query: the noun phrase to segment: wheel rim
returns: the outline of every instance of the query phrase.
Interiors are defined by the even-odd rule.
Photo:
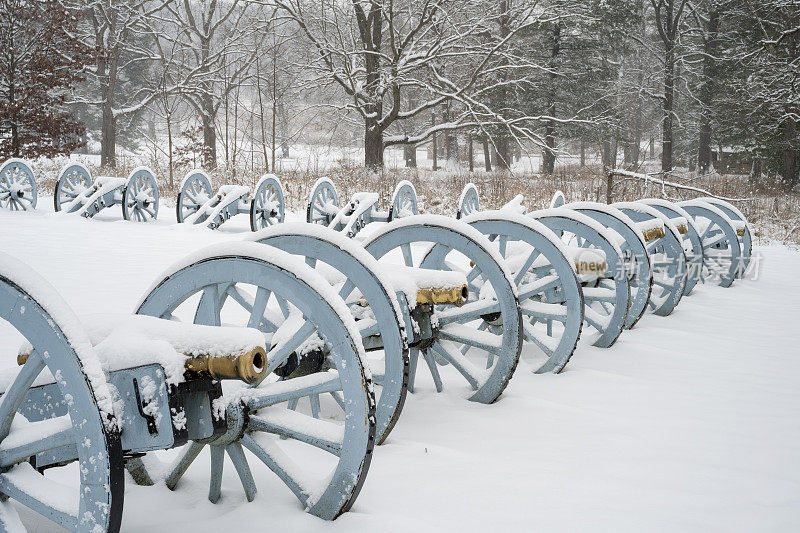
[[[352,242],[336,231],[317,228],[311,231],[305,225],[289,228],[284,226],[263,231],[253,238],[257,241],[305,258],[305,263],[316,269],[319,262],[326,264],[320,267],[326,270],[333,269],[339,273],[342,281],[337,281],[334,287],[352,310],[363,339],[368,336],[376,340],[380,338],[383,349],[367,353],[367,359],[376,387],[376,443],[381,444],[387,437],[399,418],[406,396],[409,368],[408,345],[406,339],[403,314],[389,282],[379,274],[380,268],[374,258],[359,246],[356,250]]]
[[[742,212],[730,203],[714,198],[700,198],[704,201],[706,201],[723,211],[731,220],[744,222],[744,235],[738,236],[739,240],[741,252],[741,265],[737,270],[737,277],[741,278],[744,274],[749,266],[752,253],[752,237],[750,229],[750,225]]]
[[[703,266],[701,280],[715,282],[724,287],[731,286],[736,277],[739,266],[741,251],[738,238],[730,220],[720,209],[706,202],[695,200],[691,200],[678,204],[693,217],[699,233],[699,237],[703,247]]]
[[[605,255],[606,267],[605,275],[601,277],[592,274],[578,273],[578,278],[582,286],[584,301],[584,322],[596,331],[597,337],[593,342],[594,346],[609,347],[617,340],[624,327],[630,299],[630,291],[628,278],[625,272],[620,248],[613,244],[611,233],[595,220],[575,211],[567,210],[562,215],[544,214],[533,212],[528,215],[537,220],[560,236],[563,242],[578,246],[581,250],[586,249],[590,255],[593,248],[599,250]],[[572,259],[577,261],[581,258],[577,255]]]
[[[197,212],[206,201],[213,196],[213,190],[209,179],[205,172],[201,170],[193,170],[183,180],[176,204],[176,216],[178,222],[182,222],[188,217]],[[200,223],[205,219],[204,215],[194,222]]]
[[[536,347],[541,354],[531,361],[536,373],[559,372],[565,367],[573,353],[580,336],[583,319],[583,295],[573,266],[561,251],[560,242],[555,234],[539,222],[520,215],[513,215],[497,212],[487,212],[468,217],[465,221],[489,237],[510,268],[516,286],[523,317],[523,331],[525,340]]]
[[[26,162],[12,159],[6,162],[0,169],[0,206],[14,211],[23,211],[35,208],[38,200],[38,190],[32,170]]]
[[[468,183],[462,191],[459,201],[459,206],[456,219],[459,219],[479,212],[479,197],[477,188],[473,183]]]
[[[277,178],[270,176],[262,179],[256,188],[253,200],[251,206],[251,231],[257,231],[263,229],[269,226],[283,222],[285,217],[284,197],[282,187]]]
[[[339,204],[339,197],[334,185],[329,179],[324,177],[317,180],[310,195],[307,210],[307,222],[325,225],[329,225],[338,212]]]
[[[432,344],[424,348],[411,347],[411,374],[408,389],[413,392],[416,366],[421,356],[427,364],[437,390],[444,388],[438,369],[444,361],[451,364],[466,381],[471,389],[469,400],[490,404],[499,397],[513,374],[521,352],[522,342],[521,315],[510,274],[501,259],[491,251],[492,244],[479,232],[465,224],[454,224],[452,219],[428,215],[417,215],[392,222],[364,243],[365,248],[378,260],[423,269],[460,271],[466,275],[470,293],[467,307],[437,308],[439,329]],[[482,316],[490,317],[491,323],[502,324],[499,334],[490,330],[490,324]],[[478,336],[487,335],[485,342],[477,343],[474,339],[476,330]]]
[[[688,272],[686,266],[686,257],[683,249],[681,236],[668,217],[647,205],[633,202],[614,205],[636,222],[659,220],[664,223],[665,229],[664,236],[646,242],[646,248],[652,267],[652,282],[653,288],[647,305],[659,316],[669,316],[678,304],[684,293]]]
[[[630,300],[625,323],[625,327],[630,329],[640,320],[648,306],[652,292],[652,267],[643,237],[629,217],[614,207],[603,204],[594,205],[589,203],[567,204],[565,208],[570,208],[588,216],[610,229],[622,238],[619,245],[623,255],[624,270],[627,274],[630,293]]]
[[[245,388],[226,382],[225,395],[228,400],[229,433],[211,443],[211,486],[209,497],[213,501],[219,498],[223,454],[227,453],[234,462],[249,501],[254,497],[256,488],[243,447],[277,475],[311,514],[330,520],[350,508],[361,488],[369,466],[374,440],[374,406],[369,379],[365,374],[358,334],[339,317],[346,312],[343,302],[332,293],[323,297],[313,287],[325,287],[326,281],[284,252],[255,243],[238,243],[236,255],[210,253],[208,257],[176,270],[157,285],[139,307],[138,313],[167,318],[184,317],[192,322],[214,325],[222,322],[257,327],[280,343],[271,345],[267,357],[267,378],[255,387]],[[315,341],[305,342],[318,334],[329,350],[325,360],[331,363],[331,369],[279,380],[275,371],[282,372],[297,347],[306,347],[312,355]],[[183,449],[177,465],[167,477],[167,483],[172,489],[206,443],[194,442]],[[302,362],[294,371],[302,371]]]
[[[126,220],[130,220],[138,222],[146,222],[157,218],[159,203],[159,192],[155,178],[150,170],[144,168],[137,169],[132,172],[125,190],[123,201],[123,216]]]
[[[417,195],[414,187],[409,181],[403,180],[397,186],[393,194],[389,218],[389,221],[404,217],[416,215],[419,213],[417,201]]]
[[[701,277],[703,264],[703,248],[695,225],[692,216],[676,204],[667,201],[658,199],[647,199],[641,201],[654,208],[671,219],[682,218],[686,220],[686,233],[682,235],[683,250],[686,256],[687,268],[687,278],[683,295],[689,295]]]
[[[75,330],[76,319],[51,287],[37,276],[39,282],[27,285],[35,288],[34,293],[2,275],[12,261],[0,254],[0,323],[7,321],[15,332],[32,347],[29,357],[4,391],[0,407],[0,440],[4,445],[0,454],[0,494],[10,498],[0,503],[0,529],[7,531],[26,531],[10,501],[14,501],[72,531],[87,533],[97,531],[119,532],[124,494],[124,477],[122,453],[117,434],[106,429],[91,382],[82,370],[91,361],[100,371],[84,333]],[[58,454],[59,458],[71,464],[52,468],[47,478],[36,471],[27,458],[44,451]],[[42,374],[47,395],[60,399],[37,404],[33,399],[31,385]],[[58,311],[53,314],[41,306],[31,294]],[[30,271],[20,263],[13,262],[12,269],[26,268],[26,280],[30,280]],[[112,418],[104,421],[111,426],[116,424]],[[72,483],[68,487],[59,483],[68,480]],[[74,426],[70,420],[79,420],[80,424]],[[75,347],[80,347],[80,359]]]
[[[92,179],[89,171],[84,165],[77,163],[68,166],[62,171],[56,185],[54,196],[54,206],[56,213],[67,207],[76,198],[86,190],[92,186]]]

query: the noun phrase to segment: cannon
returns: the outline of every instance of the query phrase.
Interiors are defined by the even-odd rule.
[[[182,181],[176,204],[176,215],[178,223],[201,224],[215,230],[232,217],[241,214],[249,214],[251,231],[257,231],[273,224],[283,222],[285,213],[283,190],[278,178],[271,174],[266,174],[257,182],[253,193],[247,187],[236,185],[223,185],[214,194],[209,176],[201,168],[189,171]]]
[[[520,288],[523,296],[534,296],[528,307],[541,309],[541,303],[552,304],[558,303],[564,307],[558,317],[571,327],[553,328],[553,316],[537,317],[529,311],[531,323],[542,325],[551,337],[553,331],[558,331],[562,342],[566,338],[572,339],[571,353],[574,349],[583,327],[587,325],[592,334],[592,344],[601,347],[611,347],[624,328],[626,319],[630,312],[631,290],[629,277],[624,267],[623,254],[613,233],[587,215],[571,210],[556,208],[528,212],[523,203],[523,198],[519,195],[496,212],[499,218],[521,217],[522,220],[534,221],[544,227],[537,230],[558,247],[558,253],[549,253],[545,261],[517,266],[517,276],[543,277],[552,281],[554,274],[561,286],[557,292],[543,295],[532,295]],[[481,211],[476,186],[468,183],[462,193],[457,213],[461,220],[470,222],[486,215]],[[560,365],[542,367],[544,371],[561,371],[568,360],[567,356]],[[553,271],[552,266],[563,264],[573,271],[572,280],[563,269]],[[537,340],[531,335],[529,340],[547,353]],[[499,239],[498,246],[502,249],[505,245]]]
[[[22,159],[13,158],[6,161],[0,168],[0,207],[16,211],[25,211],[37,208],[38,190],[35,178],[30,164]]]
[[[159,192],[157,183],[152,171],[146,167],[139,167],[133,170],[127,178],[118,177],[100,176],[93,179],[87,167],[80,163],[72,163],[65,166],[60,173],[54,191],[54,208],[56,212],[74,213],[87,218],[93,217],[102,210],[120,204],[124,220],[139,222],[146,222],[157,219],[159,207]]]
[[[155,483],[140,459],[145,453],[184,446],[179,467],[164,481],[172,488],[203,446],[211,447],[210,500],[218,501],[224,454],[230,457],[251,501],[257,496],[253,467],[272,471],[309,513],[330,520],[349,509],[361,489],[370,464],[375,434],[375,405],[361,337],[345,304],[320,274],[285,252],[249,241],[208,247],[177,263],[153,284],[133,315],[77,317],[49,284],[17,260],[0,253],[0,319],[8,323],[21,344],[17,367],[0,375],[0,530],[26,531],[15,506],[23,506],[68,530],[85,533],[116,532],[121,529],[125,467],[140,484]],[[256,306],[247,308],[245,325],[224,327],[243,312],[239,303],[228,295],[253,290]],[[295,327],[307,334],[300,345],[291,340]],[[59,469],[56,481],[44,472]]]

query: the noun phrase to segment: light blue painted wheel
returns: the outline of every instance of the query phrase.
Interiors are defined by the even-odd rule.
[[[617,339],[624,328],[630,300],[630,290],[620,248],[614,244],[613,233],[598,222],[584,214],[565,208],[528,213],[529,216],[540,222],[560,236],[569,248],[570,257],[578,266],[582,263],[596,263],[596,250],[600,252],[606,263],[605,272],[585,273],[578,269],[578,278],[582,286],[584,301],[584,322],[598,333],[592,344],[601,347],[610,347]]]
[[[728,216],[719,208],[701,200],[688,200],[678,204],[692,217],[700,235],[700,240],[703,247],[703,271],[701,277],[703,281],[715,282],[724,287],[731,286],[740,268],[741,248],[732,222]]]
[[[715,198],[707,197],[699,198],[715,206],[725,213],[732,221],[737,221],[743,224],[743,235],[738,235],[740,244],[741,252],[740,260],[741,264],[737,271],[737,277],[742,278],[750,263],[752,252],[752,235],[750,225],[743,213],[737,208],[729,202]]]
[[[37,206],[38,194],[38,189],[32,169],[28,163],[20,159],[9,159],[0,168],[0,207],[16,211],[24,211],[33,209]]]
[[[654,220],[658,220],[664,223],[665,228],[664,236],[646,242],[646,248],[651,261],[653,287],[648,304],[655,314],[661,316],[669,316],[679,303],[684,293],[688,275],[687,262],[683,248],[681,235],[666,215],[645,204],[638,202],[626,202],[613,204],[635,222],[646,222]]]
[[[553,198],[551,200],[550,207],[555,208],[564,206],[566,202],[564,193],[558,189],[554,194]]]
[[[640,201],[654,208],[674,221],[681,218],[686,220],[686,231],[682,236],[683,249],[686,256],[687,268],[687,280],[684,289],[684,295],[689,295],[701,277],[703,265],[703,249],[699,234],[691,216],[682,208],[676,204],[662,199],[645,199]]]
[[[489,237],[510,269],[517,288],[523,319],[523,329],[525,340],[537,347],[537,354],[530,353],[529,362],[537,373],[553,372],[558,373],[565,367],[573,353],[580,336],[584,314],[583,294],[573,265],[563,252],[563,247],[557,235],[539,222],[523,215],[491,211],[471,215],[463,220]]]
[[[189,172],[182,181],[176,204],[176,218],[179,223],[183,222],[185,218],[197,212],[202,205],[213,196],[213,191],[209,177],[202,169],[196,169]],[[206,216],[194,222],[202,223]]]
[[[122,210],[124,219],[139,222],[146,222],[157,218],[159,206],[159,193],[156,180],[152,172],[144,166],[131,171],[123,197]]]
[[[625,326],[629,329],[633,327],[643,315],[648,305],[652,291],[652,266],[643,236],[636,226],[633,220],[619,210],[606,204],[591,202],[566,204],[566,208],[573,209],[597,221],[617,234],[621,239],[618,243],[623,254],[624,271],[627,273],[630,290],[630,301]]]
[[[47,521],[36,518],[27,530],[15,509],[21,506],[71,531],[84,533],[119,532],[121,522],[124,492],[124,472],[122,451],[116,429],[108,430],[106,424],[113,428],[116,423],[110,413],[111,399],[106,388],[104,398],[97,387],[106,387],[99,364],[92,351],[88,337],[80,328],[78,320],[48,283],[31,272],[30,268],[0,253],[0,322],[7,321],[19,335],[19,342],[26,341],[33,347],[29,357],[16,375],[4,388],[0,406],[0,530],[8,532],[42,531]],[[38,419],[33,415],[42,409],[27,398],[36,379],[54,383],[51,376],[56,376],[55,388],[61,396],[52,398],[51,406],[61,414],[55,418]],[[50,450],[60,450],[59,458],[68,463],[77,462],[77,468],[71,464],[54,466],[47,477],[35,469],[36,455]],[[86,368],[99,374],[90,379],[85,372]],[[99,404],[109,410],[101,414]]]
[[[306,212],[307,216],[306,221],[310,223],[314,223],[328,226],[337,214],[339,209],[339,198],[335,187],[331,181],[327,177],[322,177],[317,180],[312,188]]]
[[[521,314],[510,273],[499,256],[491,251],[492,245],[485,236],[475,229],[446,217],[427,215],[419,215],[394,221],[369,237],[364,243],[365,249],[381,262],[398,261],[406,266],[432,270],[453,270],[463,272],[468,279],[469,302],[461,308],[438,306],[438,332],[429,344],[411,348],[411,372],[409,390],[413,392],[416,364],[421,355],[425,360],[439,391],[443,387],[438,368],[444,362],[449,363],[466,381],[470,388],[469,399],[483,403],[492,403],[499,397],[511,378],[520,356],[522,345]]]
[[[253,236],[253,240],[302,257],[309,266],[316,268],[319,262],[326,271],[335,270],[341,279],[335,286],[353,312],[365,346],[381,346],[367,353],[367,359],[376,387],[376,443],[382,444],[398,420],[406,398],[409,368],[409,362],[403,312],[397,302],[390,282],[380,274],[380,267],[373,257],[342,234],[331,229],[292,224],[266,229]]]
[[[87,167],[80,163],[72,163],[64,168],[61,172],[57,181],[54,191],[54,208],[57,213],[66,207],[77,197],[92,186],[92,180],[91,175]],[[77,204],[76,208],[81,206]]]
[[[285,211],[284,196],[281,184],[276,176],[269,174],[262,177],[257,184],[251,204],[250,213],[250,222],[252,231],[258,231],[274,224],[283,223],[285,216]]]
[[[405,217],[419,214],[417,195],[413,184],[407,180],[403,180],[397,185],[393,194],[389,214],[389,221]]]
[[[456,219],[460,219],[480,211],[479,204],[479,196],[477,188],[473,183],[468,183],[463,189],[458,202],[458,211],[456,215]]]
[[[266,379],[254,387],[236,389],[236,383],[225,382],[224,397],[227,401],[228,432],[219,438],[187,444],[167,477],[167,486],[173,489],[205,444],[211,447],[210,501],[215,502],[220,498],[223,457],[226,452],[235,465],[248,500],[255,498],[256,488],[246,450],[278,476],[309,513],[330,520],[349,509],[360,491],[370,464],[375,434],[375,408],[371,382],[362,363],[363,353],[358,330],[348,325],[346,304],[330,289],[328,282],[295,257],[275,248],[248,242],[212,247],[195,255],[202,258],[187,264],[179,264],[144,298],[137,313],[209,325],[232,324],[259,328],[267,338]]]

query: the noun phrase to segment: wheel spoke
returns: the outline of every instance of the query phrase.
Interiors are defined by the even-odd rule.
[[[237,441],[225,447],[225,449],[234,465],[243,487],[248,502],[252,502],[257,492],[257,488],[241,444]]]
[[[337,456],[341,454],[344,431],[344,426],[312,417],[287,409],[273,409],[268,412],[250,416],[248,430],[269,433],[302,442],[318,448]]]
[[[440,342],[436,342],[430,347],[454,366],[462,375],[467,380],[471,387],[476,391],[479,387],[479,377],[485,373],[476,367],[461,354],[450,350]]]
[[[279,477],[303,504],[307,502],[308,496],[299,482],[295,478],[303,478],[296,464],[281,450],[273,443],[267,444],[261,439],[261,443],[255,441],[251,435],[246,434],[241,439],[242,445],[250,451]]]
[[[267,366],[265,376],[270,374],[277,368],[284,363],[287,358],[304,342],[315,332],[316,328],[312,322],[308,321],[304,321],[284,342],[274,345],[267,354]],[[276,333],[275,336],[284,334],[281,328],[286,327],[286,322]]]

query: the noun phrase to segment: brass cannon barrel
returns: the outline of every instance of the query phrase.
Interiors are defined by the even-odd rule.
[[[209,376],[216,380],[231,379],[239,380],[249,384],[254,384],[266,374],[266,353],[263,347],[258,346],[248,352],[236,355],[228,355],[216,357],[205,355],[190,357],[184,362],[187,373]]]
[[[207,355],[187,356],[184,366],[187,374],[209,377],[218,380],[226,379],[243,381],[248,384],[254,384],[266,374],[266,353],[263,347],[258,346],[247,352],[235,355],[213,356]],[[27,362],[30,353],[20,353],[17,357],[17,363],[21,366]]]
[[[655,227],[647,230],[643,232],[644,238],[647,243],[656,239],[662,238],[666,235],[663,227]]]
[[[467,302],[469,294],[468,288],[466,284],[456,286],[437,288],[419,288],[417,291],[417,304],[443,304],[459,306],[463,305]]]

